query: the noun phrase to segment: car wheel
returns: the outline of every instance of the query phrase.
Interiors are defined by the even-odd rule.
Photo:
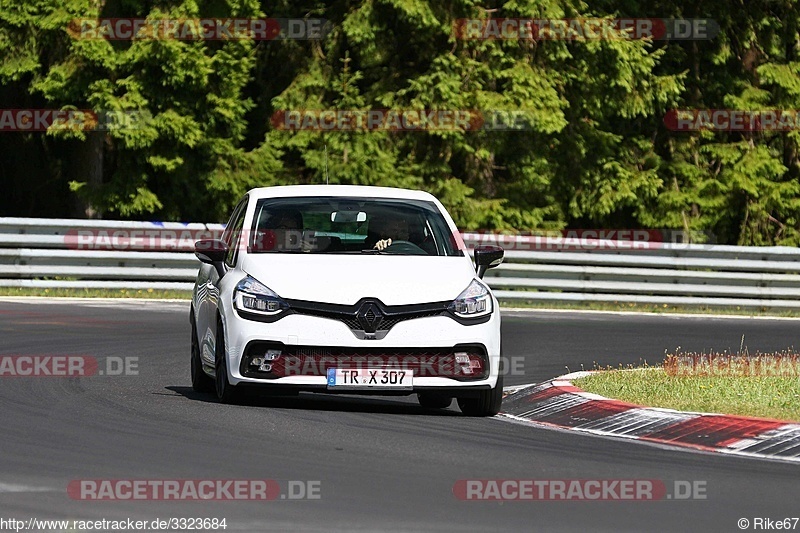
[[[452,397],[441,396],[433,394],[418,394],[418,401],[421,406],[425,408],[438,409],[443,409],[447,408],[452,404]]]
[[[503,394],[503,376],[499,374],[496,386],[493,388],[485,391],[481,391],[480,396],[476,398],[458,398],[458,404],[461,410],[465,415],[479,417],[496,415],[500,411]]]
[[[226,404],[234,403],[238,398],[238,392],[235,386],[231,385],[228,380],[227,359],[225,345],[224,331],[221,321],[218,325],[215,346],[215,374],[216,372],[215,384],[216,394],[219,401]]]
[[[191,322],[192,335],[191,340],[191,379],[193,391],[205,393],[211,392],[215,390],[214,380],[205,373],[202,367],[202,363],[200,357],[200,352],[195,321],[192,315]]]

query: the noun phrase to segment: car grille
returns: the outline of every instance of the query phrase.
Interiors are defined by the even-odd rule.
[[[378,300],[366,298],[351,306],[292,300],[288,302],[293,313],[337,320],[343,322],[350,330],[373,332],[380,331],[384,332],[389,330],[400,322],[420,318],[445,315],[450,302],[439,302],[415,305],[393,306],[387,306]]]

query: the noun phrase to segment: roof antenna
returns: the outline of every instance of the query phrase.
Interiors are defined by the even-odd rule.
[[[327,142],[326,144],[325,142],[325,165],[326,185],[330,184],[329,183],[328,168]]]

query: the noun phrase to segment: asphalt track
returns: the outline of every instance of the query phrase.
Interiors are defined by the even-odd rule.
[[[1,378],[0,388],[0,518],[101,519],[191,517],[227,518],[227,531],[739,531],[737,519],[800,517],[800,467],[782,463],[666,449],[654,446],[537,428],[498,419],[470,419],[453,407],[445,411],[422,410],[412,398],[351,397],[303,394],[297,398],[252,399],[245,405],[224,406],[191,391],[188,373],[188,303],[81,302],[0,301],[0,355],[89,355],[97,358],[138,357],[138,376]],[[506,385],[536,382],[583,367],[659,361],[666,350],[738,349],[743,335],[751,351],[782,349],[794,344],[800,333],[799,321],[532,312],[505,314],[503,325],[504,355],[524,358],[521,375],[507,376]],[[512,502],[462,501],[453,496],[454,482],[465,479],[657,479],[671,487],[675,480],[705,482],[707,499],[686,501],[524,501]],[[69,498],[66,485],[76,479],[276,479],[283,488],[291,480],[320,481],[320,499],[297,501],[82,501]]]

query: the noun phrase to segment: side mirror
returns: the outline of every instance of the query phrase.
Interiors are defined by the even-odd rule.
[[[477,274],[479,278],[483,278],[484,274],[488,269],[496,267],[502,263],[504,256],[504,250],[498,246],[486,245],[484,246],[479,246],[474,249],[474,256],[477,269]]]
[[[195,254],[201,262],[214,266],[219,274],[220,278],[224,275],[224,271],[223,264],[228,252],[228,247],[224,241],[216,239],[202,239],[195,242]]]

